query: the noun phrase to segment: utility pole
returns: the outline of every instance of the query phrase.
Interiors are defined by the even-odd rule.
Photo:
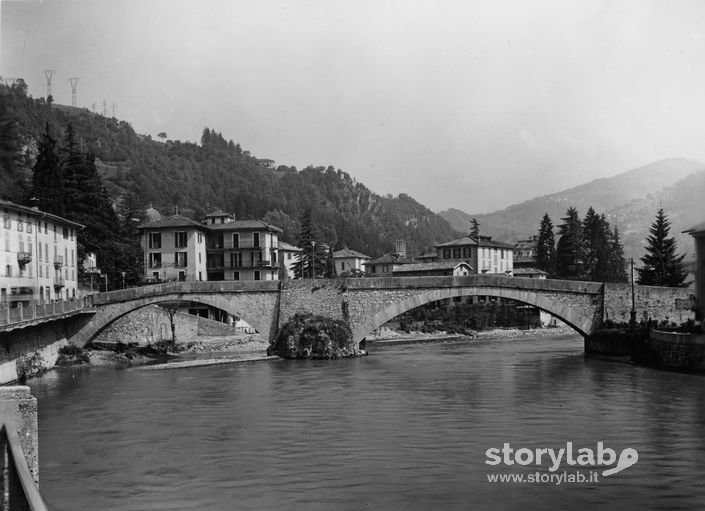
[[[52,92],[51,88],[52,78],[55,71],[50,69],[45,69],[44,72],[46,78],[47,84],[47,97],[46,95],[47,101],[50,96],[52,96]]]
[[[77,98],[76,94],[77,86],[79,79],[78,77],[70,77],[69,80],[72,90],[72,106],[76,107],[77,105]]]

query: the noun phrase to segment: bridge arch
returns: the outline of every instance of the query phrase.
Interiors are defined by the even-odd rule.
[[[244,320],[254,327],[256,331],[268,339],[273,320],[277,315],[275,311],[277,299],[271,300],[271,307],[267,307],[260,297],[247,294],[230,294],[208,293],[199,294],[169,293],[162,294],[152,294],[136,298],[117,301],[100,305],[91,320],[73,335],[70,341],[76,345],[84,346],[93,340],[104,329],[122,317],[138,309],[151,305],[156,305],[167,302],[193,302],[217,308]],[[253,307],[253,297],[257,303]]]
[[[558,296],[552,296],[544,292],[510,288],[478,287],[453,287],[428,290],[387,306],[356,324],[353,329],[353,340],[357,344],[373,331],[377,329],[390,320],[403,313],[431,302],[462,296],[490,296],[508,299],[534,306],[551,314],[567,324],[583,337],[589,336],[594,327],[593,311],[586,312],[572,305],[564,303]]]

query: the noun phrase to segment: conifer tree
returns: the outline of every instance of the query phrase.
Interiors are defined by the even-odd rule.
[[[646,254],[641,257],[642,267],[637,269],[639,275],[638,283],[644,285],[679,287],[683,287],[687,275],[683,263],[684,255],[677,255],[675,238],[669,237],[670,229],[670,221],[664,212],[663,208],[659,208],[656,217],[649,230],[650,235],[646,239]]]
[[[64,185],[60,159],[57,151],[56,142],[47,123],[38,145],[38,155],[33,170],[31,197],[38,200],[38,207],[43,211],[60,216],[65,216]]]
[[[541,221],[539,231],[537,243],[537,264],[538,268],[548,273],[551,277],[555,274],[556,268],[556,254],[555,239],[553,229],[553,225],[548,213],[545,213]]]
[[[626,261],[624,255],[620,234],[616,225],[610,236],[609,243],[609,256],[608,273],[605,282],[628,283],[628,277],[626,269]]]
[[[556,273],[559,278],[572,279],[579,279],[582,272],[583,257],[582,238],[582,224],[577,211],[574,207],[570,207],[566,212],[566,217],[562,218],[563,223],[559,227],[559,238],[556,250]]]
[[[581,278],[592,281],[602,282],[607,280],[609,265],[610,250],[609,243],[609,224],[603,214],[601,217],[590,206],[583,221],[583,265]]]

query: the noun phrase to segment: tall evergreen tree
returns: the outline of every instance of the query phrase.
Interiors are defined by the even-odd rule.
[[[620,235],[618,228],[615,226],[614,230],[611,233],[609,240],[609,257],[608,272],[606,282],[626,283],[629,281],[626,269],[626,262]]]
[[[302,279],[325,276],[326,264],[325,255],[320,240],[316,240],[316,233],[314,229],[312,217],[312,209],[309,207],[305,209],[300,221],[301,227],[297,243],[298,247],[303,250],[297,254],[296,259],[292,266],[295,278]]]
[[[583,265],[581,278],[592,281],[602,282],[606,280],[608,275],[610,251],[609,242],[609,224],[604,216],[598,215],[591,206],[587,212],[583,222],[582,244],[583,250]]]
[[[538,235],[537,246],[537,264],[538,268],[548,273],[550,277],[554,276],[556,269],[556,254],[555,239],[553,229],[553,225],[548,213],[545,213],[541,221]]]
[[[570,207],[566,213],[566,217],[562,218],[563,223],[559,227],[559,238],[556,250],[556,272],[558,277],[568,279],[579,279],[582,273],[583,256],[582,241],[582,224],[577,211],[574,207]]]
[[[64,190],[62,167],[56,145],[56,140],[52,135],[48,122],[38,144],[38,155],[33,170],[31,197],[38,199],[38,207],[43,211],[65,217],[65,201],[63,196]]]
[[[663,208],[659,208],[656,217],[649,230],[650,235],[646,239],[646,253],[641,259],[643,266],[637,269],[639,275],[638,283],[644,285],[679,287],[683,287],[687,275],[683,263],[684,255],[677,255],[675,238],[669,237],[670,229],[670,221],[664,212]]]

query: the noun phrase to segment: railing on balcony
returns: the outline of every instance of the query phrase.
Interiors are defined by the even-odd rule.
[[[38,302],[29,300],[25,301],[13,302],[0,304],[0,326],[9,325],[40,319],[48,319],[55,316],[60,316],[68,313],[91,309],[93,305],[92,297],[88,296],[80,299]]]
[[[55,256],[54,259],[54,266],[57,270],[58,269],[62,268],[64,263],[63,256]]]
[[[32,253],[30,252],[18,252],[17,254],[17,258],[18,264],[23,265],[27,264],[32,261]]]
[[[0,426],[0,509],[10,511],[21,510],[46,511],[47,507],[31,474],[17,433],[13,424],[3,422]]]
[[[55,276],[53,280],[53,285],[55,289],[61,289],[61,288],[65,287],[65,280],[63,276]]]

